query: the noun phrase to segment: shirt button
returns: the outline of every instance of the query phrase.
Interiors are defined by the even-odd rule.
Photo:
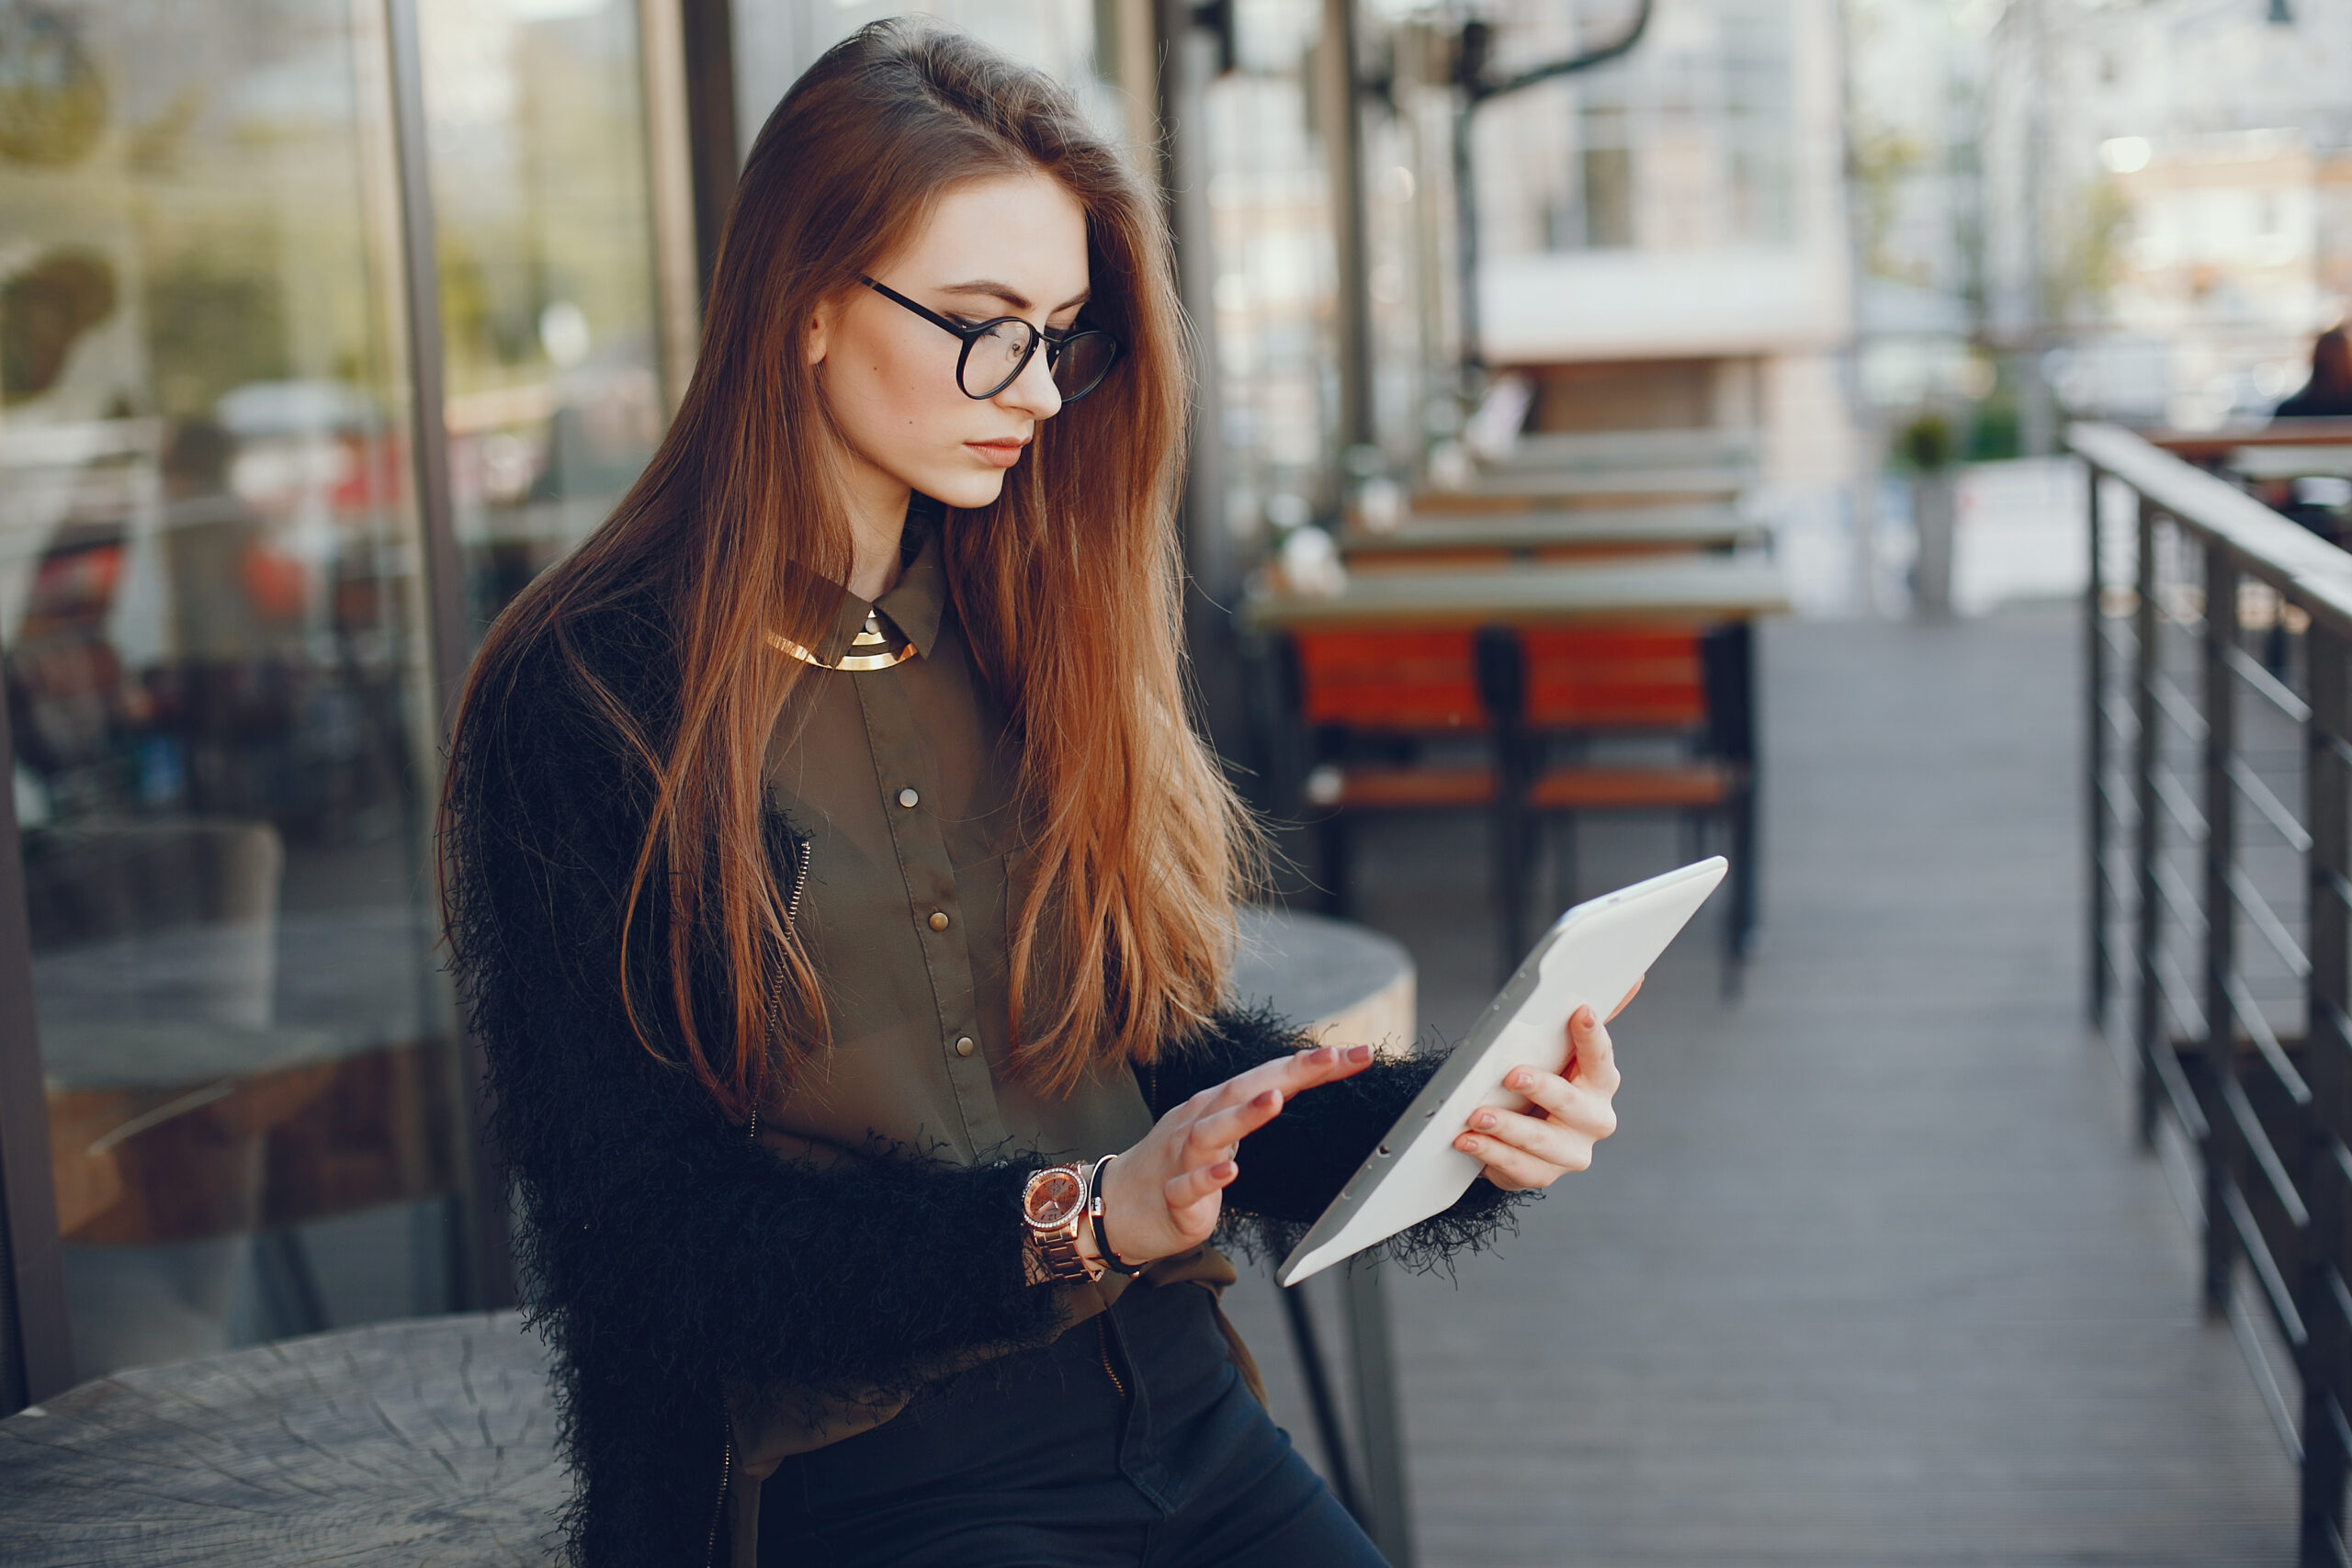
[[[958,1037],[954,1043],[954,1049],[959,1057],[969,1058],[976,1051],[976,1043],[972,1038],[967,1035]]]
[[[933,911],[928,918],[928,924],[933,931],[944,931],[948,929],[951,918],[944,911]]]
[[[920,796],[918,793],[913,787],[906,787],[898,792],[897,800],[899,806],[906,808],[911,808],[918,805]]]

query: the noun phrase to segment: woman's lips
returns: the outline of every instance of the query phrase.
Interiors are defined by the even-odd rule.
[[[964,445],[990,465],[1002,468],[1009,468],[1018,461],[1026,442],[1018,440],[1003,440],[988,442],[968,442]]]

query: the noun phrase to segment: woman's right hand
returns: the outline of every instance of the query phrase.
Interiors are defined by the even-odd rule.
[[[1112,1163],[1102,1176],[1104,1233],[1120,1258],[1140,1263],[1186,1251],[1207,1241],[1221,1213],[1221,1192],[1238,1175],[1238,1147],[1243,1138],[1271,1122],[1293,1095],[1352,1075],[1371,1065],[1371,1046],[1320,1047],[1261,1064],[1196,1095],[1163,1115],[1147,1136]],[[1081,1238],[1081,1248],[1092,1251],[1090,1234]]]

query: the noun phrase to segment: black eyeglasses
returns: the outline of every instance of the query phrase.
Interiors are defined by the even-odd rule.
[[[1020,377],[1042,344],[1049,371],[1064,403],[1074,402],[1099,386],[1115,361],[1121,346],[1117,339],[1097,329],[1059,335],[1045,333],[1022,318],[1008,315],[965,327],[863,274],[859,280],[878,293],[962,341],[956,372],[959,388],[969,399],[982,401],[999,395]]]

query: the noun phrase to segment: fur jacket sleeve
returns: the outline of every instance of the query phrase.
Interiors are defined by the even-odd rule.
[[[897,1400],[979,1350],[1047,1343],[1060,1327],[1055,1293],[1023,1283],[1018,1200],[1030,1168],[1017,1160],[962,1167],[911,1158],[861,1159],[822,1168],[778,1160],[728,1121],[693,1078],[639,1041],[623,1009],[622,920],[628,877],[650,813],[650,785],[554,648],[524,649],[479,691],[450,757],[446,839],[452,963],[488,1063],[494,1142],[518,1202],[515,1254],[527,1305],[554,1354],[561,1442],[579,1485],[566,1521],[569,1560],[582,1568],[661,1568],[706,1561],[718,1505],[727,1400]],[[1245,1150],[1235,1201],[1272,1243],[1319,1210],[1430,1069],[1386,1066],[1305,1098]],[[1297,1042],[1265,1016],[1235,1014],[1164,1055],[1158,1087],[1175,1098]],[[659,712],[667,650],[650,622],[617,616],[599,632],[591,664],[635,713]],[[1459,1217],[1441,1216],[1423,1248],[1472,1240],[1500,1203],[1473,1198]],[[637,996],[661,994],[649,966],[655,911],[641,906],[628,944]],[[664,1045],[658,1006],[639,1010],[656,1048]]]
[[[1237,1179],[1227,1190],[1218,1239],[1251,1256],[1278,1260],[1291,1250],[1442,1063],[1439,1054],[1399,1059],[1382,1058],[1355,1076],[1304,1092],[1241,1145]],[[1159,1062],[1139,1071],[1155,1118],[1204,1089],[1307,1043],[1293,1029],[1264,1010],[1232,1010],[1219,1015],[1193,1037],[1162,1053]],[[1480,1178],[1453,1207],[1371,1250],[1411,1268],[1443,1267],[1457,1251],[1476,1251],[1499,1230],[1510,1228],[1512,1209],[1536,1194],[1505,1192]]]

